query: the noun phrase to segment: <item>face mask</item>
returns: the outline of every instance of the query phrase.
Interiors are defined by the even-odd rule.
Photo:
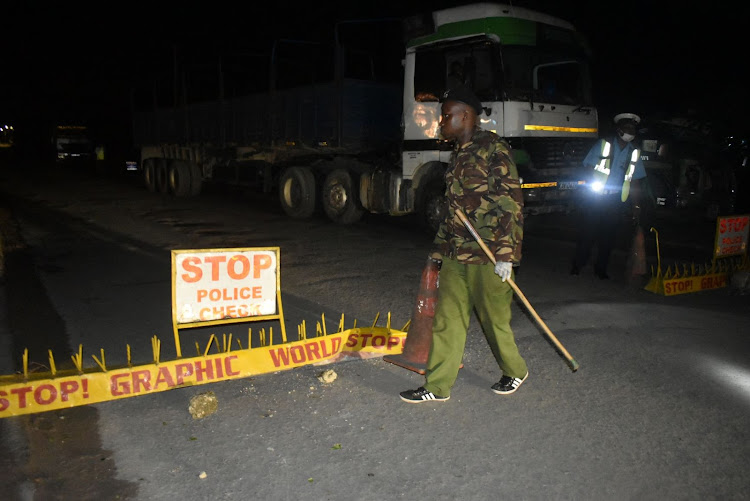
[[[621,131],[618,130],[618,135],[624,142],[628,143],[632,141],[635,137],[634,135],[625,133]]]

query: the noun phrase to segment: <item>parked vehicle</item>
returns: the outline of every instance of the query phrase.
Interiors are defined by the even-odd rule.
[[[54,151],[56,163],[67,165],[75,164],[78,165],[93,166],[96,159],[96,154],[94,144],[90,136],[88,127],[80,124],[60,124],[55,126],[52,132],[51,140]]]
[[[677,214],[684,218],[693,216],[705,219],[714,219],[720,215],[734,214],[737,208],[738,182],[736,169],[741,165],[732,160],[729,150],[725,147],[723,131],[717,129],[710,121],[691,114],[661,114],[657,113],[643,121],[640,133],[642,148],[642,159],[647,170],[647,176],[653,208],[658,211]]]
[[[280,39],[271,50],[268,88],[241,95],[226,90],[232,79],[225,64],[219,72],[219,99],[188,102],[186,91],[169,106],[134,113],[133,139],[141,153],[140,163],[147,189],[182,196],[198,195],[204,183],[214,181],[256,186],[266,192],[277,191],[283,210],[291,217],[308,218],[320,207],[331,220],[345,225],[358,221],[365,212],[398,215],[418,213],[431,228],[442,218],[445,188],[443,178],[453,148],[439,137],[440,95],[457,84],[470,85],[486,107],[481,126],[509,139],[522,179],[527,214],[573,210],[582,180],[581,161],[598,135],[598,115],[593,105],[588,62],[591,53],[582,35],[568,22],[539,12],[506,5],[482,3],[441,10],[396,22],[399,35],[389,35],[387,19],[378,25],[378,47],[370,47],[372,20],[339,22],[332,46]],[[383,41],[399,42],[398,52],[385,50]]]

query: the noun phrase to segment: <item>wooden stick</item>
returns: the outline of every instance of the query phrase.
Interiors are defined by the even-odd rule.
[[[515,282],[509,277],[507,281],[515,293],[522,301],[528,309],[536,321],[543,329],[546,334],[560,352],[566,359],[567,363],[574,372],[579,368],[579,364],[575,360],[558,340],[545,323],[536,312]],[[456,213],[494,265],[496,263],[496,259],[474,228],[460,209],[456,209]]]

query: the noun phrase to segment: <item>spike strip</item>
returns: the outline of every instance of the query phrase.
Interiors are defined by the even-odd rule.
[[[97,365],[93,368],[83,368],[83,348],[80,344],[77,353],[71,357],[76,369],[58,370],[52,353],[49,349],[50,371],[28,373],[28,348],[24,354],[26,369],[23,375],[0,376],[0,391],[12,398],[0,399],[0,418],[13,415],[28,414],[101,402],[189,386],[276,372],[310,364],[319,365],[337,362],[348,357],[363,359],[400,354],[406,340],[406,332],[393,330],[389,327],[356,328],[356,319],[355,327],[315,339],[306,339],[275,346],[271,343],[267,346],[230,351],[209,355],[211,343],[219,341],[213,333],[202,356],[197,341],[195,358],[178,358],[167,362],[159,360],[161,342],[157,336],[152,337],[153,361],[133,367],[129,345],[127,345],[127,366],[107,367],[103,348],[98,356],[91,356]],[[227,339],[227,348],[231,345],[231,335]],[[262,334],[265,343],[265,330]]]

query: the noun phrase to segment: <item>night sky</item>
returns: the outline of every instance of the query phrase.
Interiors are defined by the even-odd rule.
[[[262,5],[242,6],[221,2],[173,5],[170,12],[163,2],[139,3],[118,2],[94,8],[69,4],[41,5],[24,2],[16,6],[5,6],[2,21],[3,50],[0,89],[0,120],[35,124],[52,117],[106,124],[112,134],[120,133],[116,124],[127,124],[131,88],[157,76],[170,74],[175,47],[183,60],[208,61],[229,54],[258,55],[268,50],[274,38],[330,40],[336,21],[357,18],[397,17],[472,2],[423,2],[382,0],[374,2],[324,2],[320,5],[279,2]],[[746,88],[749,6],[731,8],[724,2],[702,4],[722,11],[687,7],[691,2],[668,1],[574,2],[543,0],[526,0],[513,5],[544,11],[572,22],[589,40],[594,52],[593,71],[595,96],[603,122],[611,112],[631,111],[644,115],[661,111],[698,113],[712,120],[745,127],[744,117],[750,110]]]

